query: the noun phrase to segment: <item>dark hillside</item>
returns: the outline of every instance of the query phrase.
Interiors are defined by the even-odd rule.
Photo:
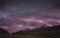
[[[14,35],[22,35],[27,36],[25,35],[33,36],[37,38],[38,37],[43,37],[41,38],[45,37],[49,37],[54,38],[60,37],[59,34],[60,36],[60,25],[52,27],[42,28],[44,27],[36,29],[32,31],[30,30],[26,31],[22,31],[11,34]]]

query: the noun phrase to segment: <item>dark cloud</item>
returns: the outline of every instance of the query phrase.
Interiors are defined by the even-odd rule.
[[[0,22],[0,25],[10,25],[10,26],[15,26],[15,24],[23,24],[23,25],[29,25],[29,24],[27,24],[24,22],[16,20],[18,17],[20,18],[20,17],[25,17],[29,19],[29,18],[32,19],[33,18],[35,19],[35,16],[37,16],[37,14],[39,14],[42,10],[47,9],[54,6],[57,7],[60,6],[59,0],[5,0],[3,1],[3,0],[0,0],[0,8],[1,10],[0,11],[2,10],[2,11],[4,11],[4,13],[2,15],[3,18],[1,20],[4,20]],[[11,15],[10,15],[10,19],[7,18],[4,18],[5,16],[4,15],[5,15],[5,12],[7,14],[6,12],[10,13]],[[43,18],[45,19],[47,17],[47,18],[49,18],[49,16],[46,16],[46,17],[44,16],[42,17]],[[0,12],[0,17],[2,12]],[[35,25],[30,23],[30,25]],[[3,8],[4,10],[2,10]],[[51,16],[51,17],[53,17]],[[52,13],[51,13],[52,14]],[[31,17],[31,18],[30,17]],[[16,18],[16,19],[15,18]],[[47,19],[46,19],[47,20]]]

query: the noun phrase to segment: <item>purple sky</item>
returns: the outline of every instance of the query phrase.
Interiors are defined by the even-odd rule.
[[[60,2],[57,0],[51,0],[47,1],[49,0],[45,0],[37,1],[39,0],[35,1],[29,1],[21,0],[23,1],[19,0],[21,1],[17,0],[13,0],[9,1],[6,1],[5,8],[2,10],[0,10],[0,19],[5,21],[1,22],[2,23],[0,27],[1,28],[2,28],[9,31],[9,32],[13,32],[11,33],[21,30],[31,29],[30,30],[34,29],[38,27],[38,29],[41,25],[42,27],[44,23],[45,24],[50,27],[56,24],[60,24],[60,20],[59,15],[60,17],[59,13],[60,15],[60,9],[56,8],[55,7],[56,4]],[[5,25],[3,24],[6,23]],[[57,14],[57,15],[56,16],[56,14]],[[53,24],[52,25],[52,23],[53,23]],[[16,27],[15,28],[15,26],[16,26]],[[12,28],[12,29],[11,30],[11,28]],[[16,29],[16,30],[15,31],[15,29]]]

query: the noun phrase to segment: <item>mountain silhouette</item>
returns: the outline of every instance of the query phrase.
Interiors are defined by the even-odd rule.
[[[39,37],[47,37],[56,38],[54,37],[58,38],[57,37],[59,38],[60,36],[59,37],[60,33],[60,25],[55,25],[57,26],[49,27],[45,27],[47,28],[43,27],[37,29],[31,30],[26,30],[17,32],[12,34],[13,35],[17,34],[18,35],[25,35],[23,36],[28,35],[36,37],[38,36]]]
[[[7,31],[1,28],[0,29],[0,35],[3,34],[1,35],[8,34],[9,34]]]

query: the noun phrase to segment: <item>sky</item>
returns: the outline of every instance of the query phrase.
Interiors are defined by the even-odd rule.
[[[16,32],[21,30],[25,30],[29,29],[32,30],[36,28],[40,28],[40,27],[44,26],[45,23],[45,26],[49,26],[50,27],[60,24],[60,7],[58,7],[59,5],[57,4],[60,4],[59,1],[60,0],[35,0],[37,1],[33,0],[5,0],[5,2],[2,1],[0,4],[1,5],[0,8],[0,28],[2,28],[6,30],[10,33]]]

